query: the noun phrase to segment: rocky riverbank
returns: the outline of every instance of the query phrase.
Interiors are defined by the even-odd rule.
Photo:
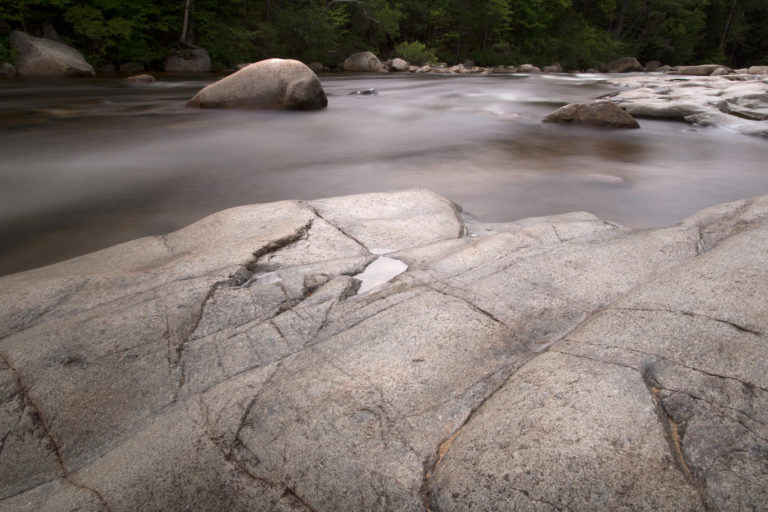
[[[224,211],[168,235],[141,239],[55,265],[0,278],[0,511],[92,510],[398,510],[754,510],[768,502],[768,377],[768,276],[765,265],[768,242],[768,195],[713,207],[669,228],[633,231],[583,212],[490,225],[473,221],[445,198],[422,189],[402,192],[245,206]],[[362,294],[356,277],[374,263],[395,270]]]
[[[768,136],[768,76],[733,75],[721,76],[639,76],[610,78],[610,83],[623,89],[608,99],[635,117],[643,117],[685,121],[698,126],[721,126],[746,134]]]

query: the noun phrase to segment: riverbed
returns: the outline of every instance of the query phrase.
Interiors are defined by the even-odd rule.
[[[142,236],[164,233],[184,226],[218,210],[244,204],[422,187],[444,194],[482,221],[497,222],[582,209],[633,228],[671,225],[706,206],[768,192],[768,140],[734,133],[722,128],[698,128],[679,122],[640,120],[641,130],[606,131],[541,124],[541,118],[563,104],[588,100],[614,91],[603,75],[517,75],[463,76],[339,74],[320,77],[329,98],[328,110],[310,113],[221,111],[186,109],[185,101],[217,77],[159,76],[155,84],[131,84],[118,79],[0,80],[0,275],[33,268]],[[376,89],[376,95],[349,94],[364,89]]]

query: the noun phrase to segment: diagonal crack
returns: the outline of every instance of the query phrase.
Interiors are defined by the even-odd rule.
[[[307,202],[302,202],[305,206],[313,212],[317,217],[325,222],[334,228],[338,231],[343,235],[353,241],[359,245],[368,252],[370,252],[369,248],[365,244],[342,228],[336,224],[330,221],[324,217],[322,215],[316,207]]]
[[[437,505],[434,502],[430,481],[432,476],[438,469],[444,458],[448,453],[454,441],[458,437],[465,426],[472,420],[474,416],[483,406],[487,402],[506,386],[509,381],[522,369],[536,358],[533,356],[511,371],[508,367],[498,370],[496,374],[506,372],[510,372],[502,378],[500,384],[486,393],[470,410],[464,420],[444,439],[440,441],[435,452],[429,459],[424,461],[422,484],[420,490],[424,507],[427,512],[433,512],[432,507]]]
[[[768,337],[768,334],[740,325],[730,321],[703,314],[690,311],[661,308],[641,308],[619,307],[607,307],[606,310],[628,311],[631,312],[656,312],[687,316],[695,318],[701,318],[725,324],[730,326],[741,332],[752,334],[761,337]]]
[[[31,394],[31,389],[27,384],[23,376],[7,355],[0,352],[0,358],[15,376],[17,385],[20,390],[25,403],[30,407],[33,420],[36,423],[42,428],[51,444],[53,453],[57,461],[62,478],[72,485],[87,491],[95,495],[108,512],[112,511],[111,507],[99,490],[76,480],[68,469],[63,457],[60,443],[53,434],[48,420],[44,414],[40,406]]]

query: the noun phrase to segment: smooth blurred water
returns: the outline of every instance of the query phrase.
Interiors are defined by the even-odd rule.
[[[213,212],[236,205],[290,199],[310,199],[344,194],[426,187],[449,197],[481,220],[497,222],[582,209],[635,228],[673,224],[705,206],[768,192],[768,141],[716,129],[695,129],[684,123],[641,120],[640,131],[602,131],[541,124],[542,117],[562,104],[594,98],[612,91],[599,75],[555,76],[439,76],[391,75],[321,76],[330,102],[327,110],[312,113],[219,111],[187,109],[184,102],[214,78],[160,77],[156,84],[133,84],[114,79],[44,81],[0,80],[0,274],[36,267],[141,236],[172,231]],[[379,95],[355,96],[350,91],[377,88]]]

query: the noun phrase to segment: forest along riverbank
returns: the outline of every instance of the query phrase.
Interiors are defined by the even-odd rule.
[[[128,84],[119,80],[35,81],[17,80],[0,83],[0,149],[4,163],[0,175],[0,275],[35,267],[142,236],[171,231],[216,211],[235,205],[421,187],[432,189],[461,204],[486,223],[583,209],[634,228],[672,224],[705,206],[768,192],[764,161],[768,160],[767,140],[715,128],[697,128],[683,123],[641,120],[641,130],[619,133],[541,125],[540,118],[563,104],[590,100],[615,91],[603,75],[507,75],[487,76],[371,75],[321,77],[329,102],[328,109],[318,113],[199,111],[183,105],[212,78],[160,76],[155,84]],[[349,95],[364,89],[376,89],[378,95]]]

